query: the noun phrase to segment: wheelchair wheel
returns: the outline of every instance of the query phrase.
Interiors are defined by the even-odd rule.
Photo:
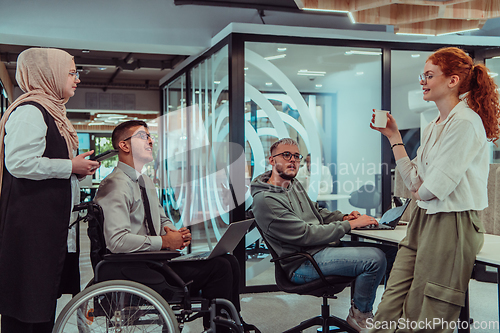
[[[157,292],[146,286],[132,281],[114,280],[98,283],[87,288],[75,296],[63,309],[57,319],[52,333],[74,333],[113,332],[146,332],[179,333],[178,322],[169,305]]]

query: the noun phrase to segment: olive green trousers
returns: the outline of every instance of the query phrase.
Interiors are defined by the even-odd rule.
[[[458,321],[459,313],[465,302],[465,296],[477,253],[482,247],[484,240],[484,229],[476,211],[441,213],[427,215],[425,210],[417,206],[412,212],[406,236],[400,243],[398,253],[380,304],[372,322],[366,322],[371,332],[452,332],[459,325],[468,325]]]

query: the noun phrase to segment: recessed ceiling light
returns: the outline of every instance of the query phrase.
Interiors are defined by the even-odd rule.
[[[244,67],[244,69],[245,71],[249,69],[248,67]]]
[[[84,49],[86,50],[82,50],[82,53],[90,53],[90,50]]]
[[[361,72],[356,72],[356,75],[359,76],[364,74],[364,72],[359,71]]]
[[[266,82],[265,85],[267,86],[271,86],[274,84],[271,82]]]
[[[98,67],[99,70],[103,71],[107,69],[106,67]]]
[[[326,72],[322,71],[310,71],[306,69],[302,69],[298,71],[297,75],[308,76],[325,76]]]
[[[284,52],[288,49],[285,47],[280,47],[276,49],[278,50],[276,51],[280,52]]]
[[[320,84],[316,84],[315,86],[316,88],[320,88],[324,85]]]
[[[214,84],[220,84],[220,81],[214,81]]]
[[[420,54],[412,54],[411,57],[414,58],[419,58],[420,56]]]
[[[382,52],[380,51],[367,51],[355,50],[345,51],[345,55],[350,55],[354,54],[359,55],[375,55],[377,56],[382,54]]]
[[[286,57],[286,54],[278,54],[280,55],[276,55],[263,58],[266,60],[272,60],[281,59]]]

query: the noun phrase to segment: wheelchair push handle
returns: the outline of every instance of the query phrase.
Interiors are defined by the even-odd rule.
[[[94,205],[96,205],[92,202],[83,202],[79,204],[73,206],[73,212],[85,210],[87,210]]]
[[[74,206],[73,208],[73,212],[76,212],[85,210],[88,212],[84,215],[86,216],[81,216],[74,221],[74,222],[70,224],[69,228],[71,228],[80,221],[84,220],[85,221],[89,219],[90,218],[95,218],[95,217],[97,213],[102,214],[102,210],[101,206],[91,201],[89,202],[83,202]]]

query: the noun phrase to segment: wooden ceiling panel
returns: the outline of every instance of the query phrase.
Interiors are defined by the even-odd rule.
[[[396,25],[414,23],[428,20],[437,19],[439,16],[439,7],[435,6],[419,6],[413,5],[394,4],[385,6],[356,12],[352,14],[356,22],[375,24]]]
[[[339,12],[340,11],[349,12],[355,22],[359,23],[393,25],[396,33],[436,35],[478,29],[482,28],[487,19],[500,17],[500,0],[437,0],[433,1],[411,0],[295,0],[298,7],[303,10],[311,10]]]

